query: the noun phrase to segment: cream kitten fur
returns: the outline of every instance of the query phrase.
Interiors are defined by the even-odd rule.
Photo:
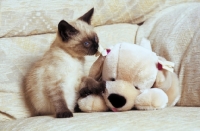
[[[74,22],[68,23],[62,19],[58,25],[58,29],[57,36],[55,40],[52,44],[49,50],[45,54],[42,59],[36,62],[28,73],[25,79],[25,94],[27,99],[31,104],[34,111],[34,115],[42,115],[55,114],[57,118],[64,118],[73,116],[74,109],[78,95],[79,87],[81,80],[84,75],[84,71],[83,66],[85,61],[84,56],[89,55],[93,55],[97,52],[98,46],[98,39],[97,35],[90,24],[90,20],[92,16],[93,12],[93,8],[85,14]]]

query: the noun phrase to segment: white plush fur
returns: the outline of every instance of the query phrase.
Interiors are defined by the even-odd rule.
[[[141,94],[138,96],[137,97],[135,101],[135,107],[138,109],[142,110],[146,110],[161,109],[167,106],[168,101],[168,97],[164,91],[160,89],[156,88],[152,88],[154,89],[149,89],[143,90]]]
[[[107,98],[110,94],[115,93],[125,97],[127,102],[126,103],[123,107],[115,109],[118,111],[124,111],[129,110],[134,107],[136,97],[140,94],[139,91],[140,90],[146,89],[150,89],[153,85],[155,81],[157,75],[157,71],[156,62],[158,61],[158,57],[152,51],[147,49],[149,47],[145,48],[134,44],[126,43],[121,43],[119,44],[118,44],[112,48],[110,53],[106,56],[106,58],[104,62],[102,76],[103,80],[107,81],[106,86],[106,90],[107,90],[103,95],[105,99],[107,105],[111,110],[114,108]],[[112,82],[110,82],[110,78],[115,78],[116,80]],[[139,90],[135,89],[136,85],[139,89]]]
[[[157,74],[157,77],[154,84],[154,87],[161,89],[167,94],[168,98],[168,106],[173,106],[177,103],[180,98],[181,94],[181,88],[179,84],[179,81],[177,75],[173,72],[172,72],[165,70],[159,70]],[[159,60],[166,61],[166,59],[162,57],[159,57]]]
[[[156,66],[155,66],[158,60],[158,58],[155,53],[152,52],[152,51],[135,44],[127,43],[119,43],[112,48],[110,53],[106,56],[103,67],[102,76],[103,80],[109,81],[111,77],[112,78],[119,79],[130,82],[131,83],[135,86],[139,87],[141,89],[151,88],[156,78],[157,74],[157,70]]]
[[[144,48],[134,44],[126,43],[120,43],[114,46],[111,51],[106,57],[103,64],[102,75],[102,79],[106,81],[106,91],[102,94],[107,105],[111,110],[120,111],[124,111],[129,110],[133,107],[143,110],[148,110],[161,109],[167,106],[174,106],[180,97],[180,87],[178,83],[178,78],[175,73],[170,73],[164,70],[158,71],[157,67],[158,59],[160,59],[155,53],[151,51],[151,46],[149,40],[143,40],[141,45],[146,47]],[[126,103],[123,107],[117,108],[113,107],[113,106],[108,99],[108,96],[113,93],[126,97]],[[92,107],[92,104],[85,102],[86,106]],[[96,101],[92,98],[86,101]],[[106,105],[102,104],[103,108]],[[152,86],[157,88],[151,88]],[[91,107],[89,110],[92,111]],[[136,88],[137,86],[138,90]]]
[[[105,103],[104,98],[101,96],[94,95],[90,95],[84,98],[85,99],[80,99],[78,102],[79,107],[82,111],[87,112],[98,112],[102,111],[100,112],[107,111],[108,109],[108,108]]]

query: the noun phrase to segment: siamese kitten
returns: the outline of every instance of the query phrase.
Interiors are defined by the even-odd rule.
[[[82,78],[84,74],[83,69],[84,60],[84,56],[89,55],[93,55],[97,52],[98,48],[98,37],[90,23],[91,18],[93,14],[93,8],[75,21],[69,23],[63,20],[59,22],[57,36],[55,40],[52,44],[50,48],[44,55],[42,59],[36,62],[28,73],[25,79],[25,94],[28,100],[33,107],[35,114],[33,115],[43,115],[54,114],[58,118],[62,118],[73,117],[74,109],[78,95],[80,83]]]

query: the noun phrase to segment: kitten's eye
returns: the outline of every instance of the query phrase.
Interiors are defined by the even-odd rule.
[[[84,46],[87,47],[91,46],[90,45],[90,43],[88,42],[84,42]]]

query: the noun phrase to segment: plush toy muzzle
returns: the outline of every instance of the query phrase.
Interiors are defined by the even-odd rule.
[[[103,92],[103,96],[107,106],[113,111],[124,111],[129,110],[133,107],[134,103],[134,101],[136,98],[140,93],[140,91],[135,88],[131,83],[121,80],[118,80],[114,81],[107,81],[106,84],[106,89],[104,93]]]

